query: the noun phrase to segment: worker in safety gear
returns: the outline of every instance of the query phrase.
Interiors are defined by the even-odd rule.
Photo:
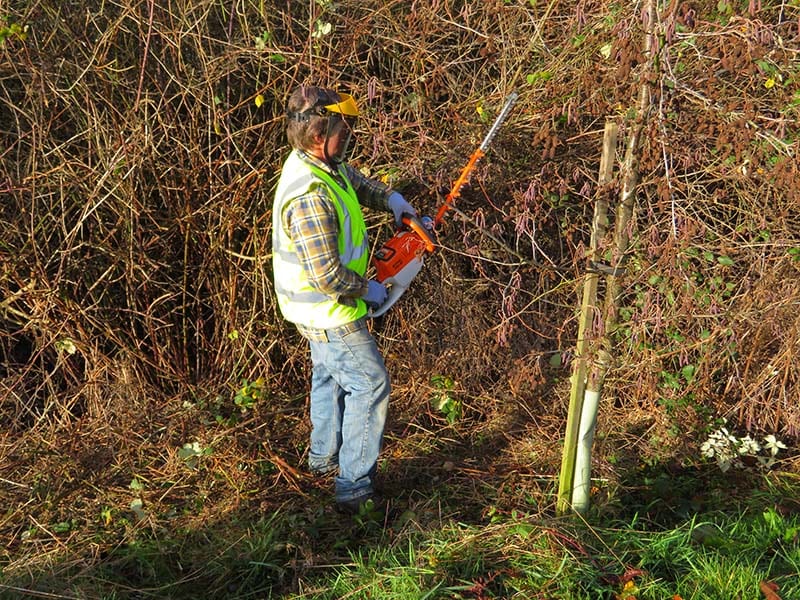
[[[287,134],[292,150],[282,168],[273,204],[273,264],[276,295],[282,313],[309,342],[313,369],[310,396],[311,440],[308,466],[316,474],[335,473],[335,501],[341,509],[352,513],[373,496],[377,461],[382,442],[391,384],[386,367],[365,319],[369,307],[379,307],[387,298],[386,286],[366,277],[369,247],[361,206],[391,212],[398,227],[404,214],[416,215],[416,211],[397,191],[364,176],[345,161],[359,110],[353,97],[315,86],[301,86],[290,95],[286,108]]]

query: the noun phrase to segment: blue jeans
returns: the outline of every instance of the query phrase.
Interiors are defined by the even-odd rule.
[[[365,318],[342,327],[325,330],[321,338],[305,335],[309,339],[313,369],[310,399],[310,414],[312,426],[309,465],[312,471],[320,473],[330,472],[339,467],[335,482],[335,494],[337,502],[363,498],[373,493],[373,485],[387,415],[390,390],[389,376],[374,339],[367,328]]]

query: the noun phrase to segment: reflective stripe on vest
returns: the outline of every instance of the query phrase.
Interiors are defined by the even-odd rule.
[[[368,245],[364,220],[354,191],[341,168],[339,172],[346,184],[346,189],[341,186],[325,171],[303,160],[297,152],[292,152],[286,161],[277,188],[273,210],[273,265],[276,291],[281,311],[287,320],[310,327],[325,329],[338,326],[355,320],[366,314],[366,306],[362,300],[356,300],[356,306],[345,306],[312,288],[296,253],[292,240],[283,229],[283,212],[292,199],[308,193],[314,185],[323,185],[328,192],[336,209],[339,226],[338,247],[342,264],[362,276],[366,273],[368,258]]]

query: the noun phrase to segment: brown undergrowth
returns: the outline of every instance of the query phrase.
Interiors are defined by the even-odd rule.
[[[596,469],[608,482],[623,480],[614,464],[698,463],[698,446],[721,417],[735,430],[797,441],[799,426],[800,181],[797,164],[800,10],[796,2],[675,2],[659,7],[659,52],[651,74],[652,102],[646,116],[634,111],[644,62],[640,13],[613,2],[297,2],[133,1],[69,3],[41,0],[0,5],[0,384],[3,570],[13,578],[70,560],[92,565],[141,528],[192,528],[249,510],[262,512],[323,501],[303,470],[309,362],[299,336],[276,314],[269,263],[271,190],[287,150],[280,111],[290,89],[311,81],[353,92],[363,106],[354,164],[402,190],[422,212],[433,213],[512,88],[521,99],[467,188],[440,234],[441,247],[397,308],[373,325],[393,377],[394,396],[384,476],[391,491],[423,506],[434,485],[460,489],[464,513],[480,518],[488,504],[550,511],[567,404],[569,374],[604,122],[612,118],[622,126],[618,158],[634,119],[645,119],[632,248],[626,257],[621,322],[601,411]],[[369,216],[374,243],[391,235],[384,215]],[[616,206],[618,180],[606,192]]]

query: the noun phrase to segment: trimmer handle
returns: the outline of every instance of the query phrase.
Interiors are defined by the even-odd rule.
[[[435,251],[435,241],[431,235],[431,231],[424,224],[420,218],[410,213],[403,213],[402,218],[402,223],[417,234],[424,241],[426,252],[430,254]]]
[[[422,256],[417,256],[402,268],[399,272],[381,282],[387,287],[387,298],[384,303],[377,307],[369,307],[368,316],[373,318],[381,316],[388,311],[399,298],[403,295],[410,285],[412,281],[422,269],[424,261]]]
[[[375,308],[370,306],[367,315],[372,318],[376,318],[381,316],[387,312],[405,292],[407,288],[402,287],[396,284],[388,283],[387,288],[388,293],[386,299],[383,304]]]

